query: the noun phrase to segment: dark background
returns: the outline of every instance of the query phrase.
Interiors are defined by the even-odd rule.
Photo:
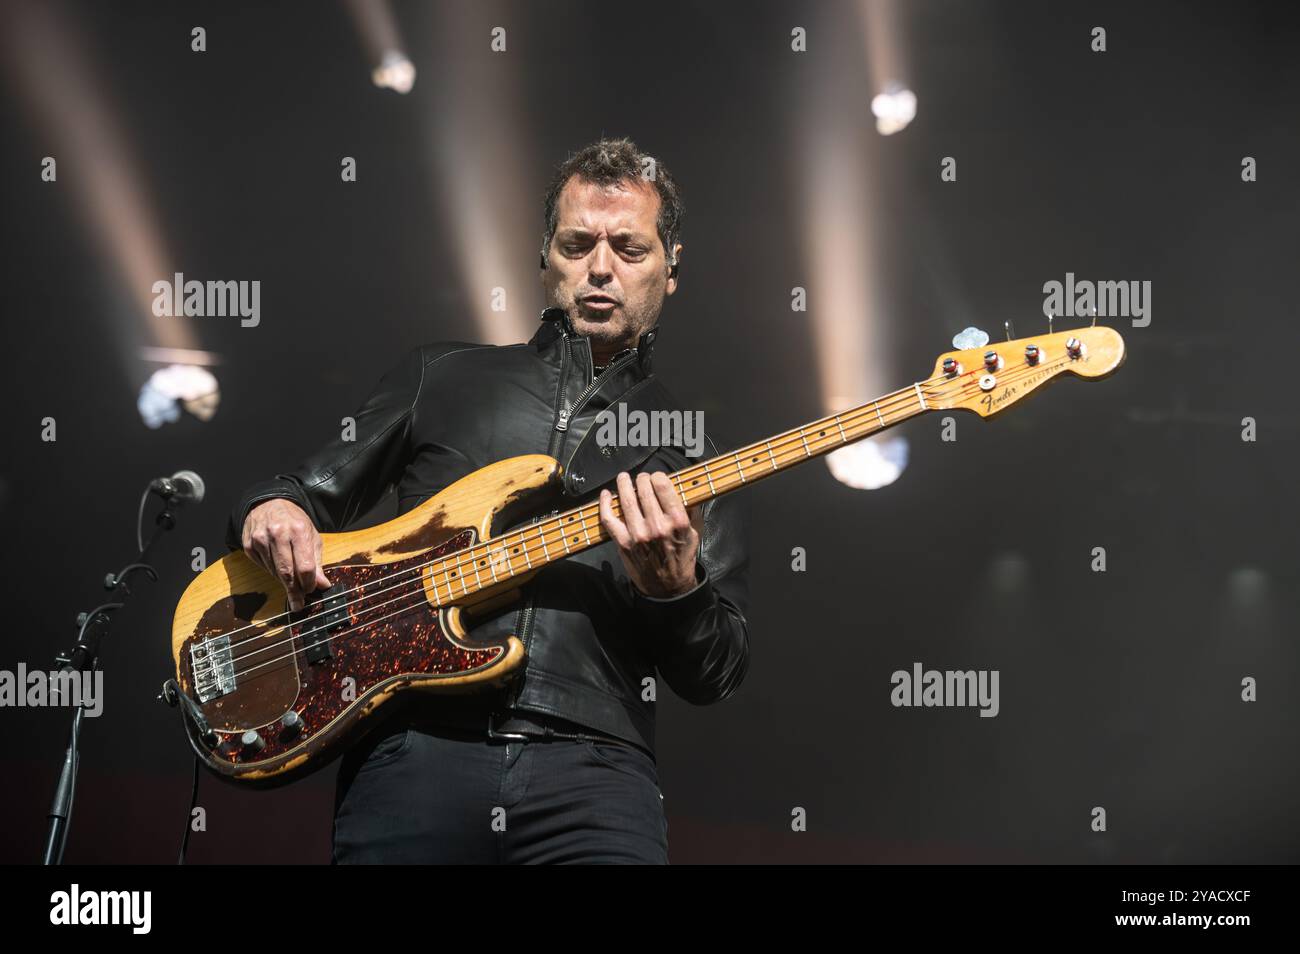
[[[750,677],[735,698],[703,710],[661,694],[659,762],[674,861],[1282,862],[1300,860],[1296,619],[1296,167],[1296,19],[1288,4],[918,3],[902,6],[910,78],[921,105],[911,128],[874,146],[888,281],[889,390],[925,376],[962,326],[1040,331],[1045,280],[1151,280],[1152,324],[1125,333],[1128,364],[1103,384],[1062,383],[990,424],[962,415],[956,443],[941,442],[938,414],[904,425],[912,463],[896,484],[868,493],[841,486],[819,461],[754,487]],[[185,516],[157,559],[162,578],[117,620],[105,647],[106,713],[88,724],[68,862],[172,861],[185,817],[191,762],[176,713],[153,700],[170,669],[170,617],[197,545],[219,556],[227,505],[244,486],[291,464],[319,444],[408,346],[480,335],[470,304],[488,293],[468,284],[444,183],[457,172],[431,141],[459,143],[462,156],[517,140],[527,210],[477,223],[517,253],[509,316],[533,316],[542,306],[535,270],[545,178],[564,154],[603,134],[629,135],[671,167],[687,200],[681,290],[664,311],[656,370],[730,447],[824,414],[809,314],[790,312],[790,288],[802,284],[818,309],[803,221],[800,135],[810,96],[832,96],[843,123],[872,127],[859,17],[852,4],[558,2],[395,6],[418,80],[408,97],[375,88],[352,21],[333,3],[57,4],[63,22],[75,26],[149,193],[172,258],[188,277],[261,280],[262,325],[192,318],[200,345],[223,355],[218,415],[147,430],[134,405],[148,366],[118,359],[134,300],[87,231],[67,183],[94,155],[61,153],[11,81],[3,93],[4,407],[0,497],[5,613],[0,668],[44,667],[74,638],[73,615],[101,601],[98,580],[130,559],[138,494],[148,478],[189,466],[207,478],[209,501]],[[202,779],[209,829],[192,837],[191,862],[328,861],[333,769],[279,792],[243,792]],[[68,720],[66,710],[0,709],[0,861],[36,861]],[[934,669],[999,669],[1002,714],[890,706],[890,673],[919,661]],[[487,42],[491,25],[508,28],[511,79],[493,86],[467,80],[497,66]],[[40,158],[59,154],[59,185],[40,181]],[[342,155],[358,157],[359,181],[339,182]],[[208,53],[190,52],[191,26],[208,28]],[[808,27],[809,53],[790,53],[794,25]],[[958,182],[940,182],[939,160],[958,157]],[[1243,677],[1259,679],[1259,702],[1239,701]],[[1090,52],[1092,26],[1107,27],[1108,52]],[[1259,160],[1259,182],[1240,181],[1245,155]],[[58,442],[40,441],[42,417],[58,419]],[[1107,808],[1108,832],[1090,831],[1092,807]],[[807,548],[808,572],[791,572],[792,547]],[[790,831],[794,806],[808,810],[808,832]],[[1106,547],[1108,572],[1090,571],[1094,546]],[[1258,420],[1258,441],[1240,440],[1245,416]]]

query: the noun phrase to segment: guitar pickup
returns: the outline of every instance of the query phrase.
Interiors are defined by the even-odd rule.
[[[332,638],[334,633],[350,622],[346,593],[337,584],[319,593],[319,599],[306,608],[302,634],[305,658],[308,664],[320,663],[332,658]]]

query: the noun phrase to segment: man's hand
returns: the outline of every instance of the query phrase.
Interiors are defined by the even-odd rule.
[[[242,529],[242,544],[244,552],[283,582],[292,611],[302,609],[305,595],[319,588],[326,588],[331,584],[321,567],[322,543],[319,533],[304,510],[287,499],[272,499],[249,510]]]
[[[688,514],[680,495],[668,475],[661,471],[650,475],[641,472],[634,483],[628,472],[621,472],[616,480],[621,508],[621,518],[612,512],[613,493],[606,489],[601,490],[599,505],[601,522],[618,547],[627,572],[636,589],[647,597],[668,598],[685,593],[696,585],[695,567],[701,536],[695,524],[700,515],[698,505]]]

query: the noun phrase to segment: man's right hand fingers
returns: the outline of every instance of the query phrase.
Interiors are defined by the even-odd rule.
[[[316,567],[316,585],[317,589],[326,589],[330,587],[331,583],[323,569],[323,541],[317,532],[314,536],[314,547]]]
[[[315,546],[304,529],[298,528],[291,540],[293,556],[295,577],[298,588],[302,593],[308,593],[315,590],[318,567],[315,551]]]
[[[275,540],[273,552],[273,558],[274,572],[284,586],[292,610],[302,609],[303,602],[297,576],[295,571],[292,544],[289,539]]]
[[[291,610],[301,609],[305,601],[305,594],[330,585],[321,568],[322,541],[306,512],[293,502],[276,498],[260,504],[248,512],[241,536],[245,551],[258,563],[279,579],[285,589]]]

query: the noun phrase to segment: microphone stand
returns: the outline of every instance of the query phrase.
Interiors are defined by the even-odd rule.
[[[104,588],[119,597],[119,601],[106,603],[77,617],[78,638],[71,652],[57,656],[56,661],[60,674],[72,673],[78,677],[99,670],[99,644],[108,627],[110,613],[122,608],[133,594],[128,581],[133,572],[142,571],[153,581],[157,581],[157,573],[148,562],[150,555],[163,534],[176,526],[170,495],[164,495],[164,509],[155,518],[154,530],[134,561],[115,574],[106,574]],[[43,865],[61,864],[69,830],[79,764],[79,742],[84,713],[84,698],[75,711],[62,767],[48,816],[49,824],[43,855]]]

